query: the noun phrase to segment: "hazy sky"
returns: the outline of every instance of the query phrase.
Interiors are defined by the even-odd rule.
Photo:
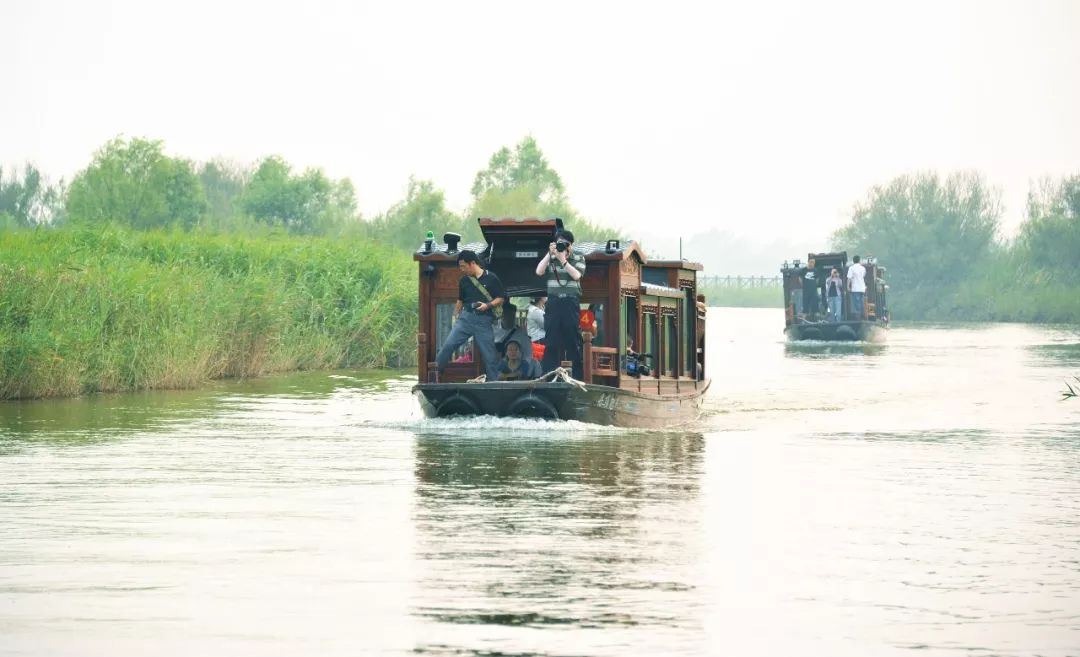
[[[118,134],[162,139],[169,153],[200,160],[223,156],[245,163],[276,153],[298,166],[319,165],[331,176],[353,178],[363,213],[371,217],[402,197],[409,174],[433,180],[457,211],[467,207],[472,179],[494,151],[533,134],[585,217],[634,230],[661,227],[687,236],[714,226],[765,241],[786,234],[821,243],[872,185],[914,170],[976,169],[1004,188],[1008,230],[1020,222],[1030,180],[1080,172],[1080,2],[665,2],[283,2],[2,0],[0,54],[5,70],[0,117],[0,165],[33,162],[56,178],[85,168],[94,150]]]

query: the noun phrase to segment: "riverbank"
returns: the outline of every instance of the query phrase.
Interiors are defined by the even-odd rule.
[[[1048,282],[1001,282],[989,280],[965,281],[951,288],[933,288],[904,291],[890,291],[890,305],[894,318],[924,321],[977,321],[1080,324],[1080,288],[1061,283]]]
[[[109,227],[1,231],[0,236],[0,399],[70,396],[100,392],[193,387],[212,379],[255,376],[292,370],[401,366],[415,363],[416,276],[407,255],[384,251],[364,240],[279,236],[258,237],[134,231]]]
[[[707,306],[718,307],[771,308],[783,308],[783,292],[779,287],[771,288],[764,287],[746,288],[718,287],[706,286],[701,291],[706,297]]]

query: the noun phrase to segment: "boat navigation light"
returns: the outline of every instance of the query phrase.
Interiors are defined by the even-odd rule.
[[[789,269],[789,263],[786,259],[782,264],[782,269]]]
[[[609,254],[613,253],[620,249],[620,241],[617,239],[609,239],[606,243],[605,251]]]
[[[423,254],[430,254],[432,251],[432,247],[434,239],[434,232],[430,230],[426,232],[424,243],[424,247]]]
[[[801,263],[801,260],[799,259],[794,259],[793,262],[793,266],[796,268],[800,267]]]

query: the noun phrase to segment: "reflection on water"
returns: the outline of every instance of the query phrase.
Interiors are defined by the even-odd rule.
[[[862,354],[868,356],[883,354],[887,348],[887,343],[855,342],[803,341],[797,342],[786,342],[784,346],[785,352],[789,357],[816,359],[836,357],[842,357],[852,354]]]
[[[307,372],[281,377],[225,382],[211,382],[200,390],[150,391],[126,394],[107,394],[67,399],[0,402],[0,437],[9,439],[0,448],[24,441],[37,441],[82,443],[109,440],[141,431],[165,429],[172,426],[180,426],[219,414],[248,400],[260,400],[268,396],[316,399],[353,390],[362,390],[367,397],[386,392],[394,379],[383,372],[346,373]]]
[[[787,344],[780,310],[710,310],[709,362],[714,379],[702,421],[690,432],[643,432],[573,423],[488,418],[424,419],[410,394],[410,373],[310,373],[251,381],[219,382],[200,390],[0,404],[0,654],[188,655],[192,654],[739,655],[1078,655],[1080,629],[1080,403],[1059,401],[1063,383],[1080,373],[1080,328],[1013,325],[894,326],[885,345]]]
[[[1075,363],[1080,360],[1080,343],[1051,343],[1047,344],[1030,345],[1029,349],[1033,356],[1032,365],[1056,366],[1062,364]]]
[[[700,605],[687,605],[698,580],[693,564],[699,561],[694,517],[704,442],[700,434],[632,434],[594,438],[572,438],[553,434],[522,440],[419,438],[417,444],[416,561],[425,565],[417,581],[415,613],[427,623],[418,651],[466,655],[475,644],[520,636],[529,652],[559,654],[560,638],[529,639],[532,630],[546,626],[607,630],[620,635],[618,641],[662,651],[674,648],[662,630],[677,627],[701,628]],[[467,641],[458,643],[459,625],[471,625]],[[577,640],[566,636],[565,652],[572,653]],[[683,517],[673,528],[670,518]]]

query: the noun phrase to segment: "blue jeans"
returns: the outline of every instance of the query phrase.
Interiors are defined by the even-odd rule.
[[[492,321],[492,316],[488,314],[480,314],[463,310],[455,322],[449,335],[437,354],[436,359],[438,369],[440,373],[445,369],[453,352],[472,337],[479,351],[484,363],[488,381],[498,381],[499,377],[498,369],[499,361],[495,345]]]
[[[864,300],[865,292],[851,292],[851,306],[849,314],[854,320],[862,320],[864,317]]]
[[[841,320],[841,315],[842,297],[838,295],[834,297],[828,297],[828,303],[830,311],[831,319],[833,322],[837,322]]]

